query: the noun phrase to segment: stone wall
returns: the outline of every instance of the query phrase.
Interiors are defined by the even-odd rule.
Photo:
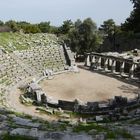
[[[75,60],[74,55],[71,51],[69,47],[67,47],[64,43],[63,47],[64,47],[65,54],[67,61],[68,65],[71,66],[75,65]]]
[[[64,110],[67,110],[74,111],[75,102],[70,101],[72,102],[68,101],[60,100],[58,102],[58,106]]]
[[[59,100],[59,99],[56,101],[52,99],[49,99],[49,98],[41,89],[39,93],[38,90],[35,92],[34,90],[34,93],[30,92],[29,94],[31,95],[32,94],[37,93],[35,94],[40,98],[38,99],[42,98],[40,99],[42,100],[37,100],[38,103],[39,101],[41,106],[41,104],[43,105],[45,104],[51,107],[56,108],[61,108],[61,109],[70,111],[82,114],[88,114],[101,115],[110,114],[111,112],[114,113],[114,111],[120,113],[122,109],[129,109],[134,108],[140,106],[140,97],[139,95],[133,99],[127,99],[127,97],[117,96],[114,97],[114,99],[108,99],[108,101],[90,102],[84,103],[84,104],[75,99],[74,101]],[[40,97],[42,97],[43,94],[43,98]]]

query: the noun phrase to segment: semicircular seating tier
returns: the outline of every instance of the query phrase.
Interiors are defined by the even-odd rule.
[[[59,44],[58,40],[55,36],[55,40],[54,37],[50,35],[51,36],[46,35],[47,37],[44,35],[39,38],[37,38],[37,35],[32,35],[36,37],[33,38],[35,39],[29,38],[26,43],[28,44],[28,49],[18,50],[16,50],[12,52],[7,52],[3,51],[3,49],[0,50],[0,86],[1,90],[13,86],[18,83],[30,77],[38,78],[38,77],[42,76],[43,72],[47,69],[50,69],[54,71],[54,72],[59,71],[63,71],[66,65],[66,61],[64,53],[63,46]],[[17,41],[18,43],[22,44],[23,42],[22,43]],[[45,44],[45,40],[46,38],[46,42]]]

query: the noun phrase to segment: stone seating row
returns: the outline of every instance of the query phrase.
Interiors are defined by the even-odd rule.
[[[54,45],[55,46],[50,46],[44,47],[46,46],[40,47],[34,47],[28,50],[16,51],[14,53],[10,53],[6,54],[4,53],[0,54],[0,86],[5,88],[9,86],[12,86],[25,79],[30,76],[42,75],[45,70],[47,69],[51,69],[56,72],[56,71],[60,71],[64,70],[66,63],[65,57],[63,53],[64,53],[62,48],[63,47]],[[29,71],[30,69],[30,73]]]

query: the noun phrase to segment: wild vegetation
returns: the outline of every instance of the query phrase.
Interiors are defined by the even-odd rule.
[[[131,47],[124,47],[128,45],[129,44],[124,44],[122,45],[117,42],[128,42],[128,40],[134,41],[135,38],[139,39],[140,25],[140,1],[138,0],[130,0],[133,4],[133,10],[130,15],[122,25],[116,25],[116,24],[113,19],[109,19],[103,22],[103,24],[98,28],[95,22],[90,18],[88,18],[82,21],[79,18],[77,21],[73,22],[69,20],[64,21],[62,25],[58,27],[54,26],[53,27],[49,21],[41,22],[36,24],[32,24],[28,22],[24,21],[16,22],[18,21],[10,20],[6,22],[0,21],[0,32],[5,32],[10,31],[15,32],[34,33],[32,34],[39,33],[48,33],[55,34],[61,38],[70,48],[71,46],[71,50],[77,53],[78,54],[83,54],[86,52],[96,51],[100,52],[105,51],[116,51],[129,50],[130,48]],[[4,40],[5,41],[3,38],[7,37],[8,40],[9,38],[7,34],[3,34],[3,35],[4,36],[0,35],[1,41],[0,39],[1,44]]]

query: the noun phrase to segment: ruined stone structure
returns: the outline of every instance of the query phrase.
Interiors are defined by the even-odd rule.
[[[110,72],[114,74],[117,74],[123,77],[124,75],[124,77],[128,77],[132,79],[135,78],[134,71],[140,64],[138,60],[140,59],[132,58],[127,58],[114,56],[110,55],[95,53],[88,53],[86,54],[87,58],[86,56],[85,66],[87,66],[91,68],[91,69],[102,70],[106,72]]]
[[[92,102],[81,103],[77,100],[76,99],[73,101],[60,100],[58,99],[54,101],[53,99],[50,99],[48,95],[43,93],[44,92],[40,92],[40,99],[39,101],[44,104],[46,104],[51,107],[60,108],[65,109],[63,110],[68,110],[79,113],[84,114],[108,115],[111,113],[120,113],[120,110],[123,108],[127,109],[139,106],[140,104],[140,100],[139,95],[136,97],[130,100],[127,99],[127,97],[117,96],[114,97],[114,99],[108,99],[108,101]],[[132,79],[136,78],[134,72],[134,71],[138,66],[139,68],[139,58],[133,57],[135,58],[129,58],[125,56],[121,57],[104,54],[92,53],[91,54],[87,54],[86,63],[84,64],[92,69],[101,70],[105,72],[109,72],[115,74],[117,74],[123,77],[124,76]],[[46,101],[45,103],[43,99],[41,99],[42,94],[46,95],[45,96]],[[36,97],[38,94],[38,92],[36,92]]]
[[[75,62],[72,58],[72,55],[70,51],[67,52],[69,52],[68,59],[71,63],[72,60],[72,63],[68,65],[68,63],[64,53],[64,49],[63,46],[56,41],[57,42],[50,42],[50,45],[48,45],[40,44],[36,46],[32,46],[30,49],[26,50],[15,51],[11,52],[7,52],[3,49],[0,48],[0,87],[1,85],[0,91],[3,89],[7,89],[14,86],[20,82],[23,81],[27,81],[25,80],[31,77],[32,80],[33,76],[35,79],[38,79],[44,75],[48,75],[47,70],[49,70],[49,73],[65,71],[65,70],[69,70],[69,68],[75,64]],[[41,43],[41,39],[37,42]]]
[[[64,46],[64,51],[69,65],[71,66],[75,65],[75,61],[74,56],[72,53],[70,48],[66,46],[66,44],[64,44],[63,48]]]
[[[76,63],[75,62],[72,56],[72,52],[65,45],[65,50],[63,44],[60,42],[56,36],[45,34],[40,34],[30,35],[26,34],[28,35],[23,35],[17,36],[14,38],[11,37],[11,40],[15,40],[12,42],[8,42],[9,45],[5,44],[3,44],[7,46],[0,46],[0,94],[4,95],[0,97],[3,99],[1,100],[9,100],[7,95],[13,91],[15,89],[24,85],[29,82],[33,79],[38,83],[41,80],[52,75],[53,73],[57,74],[69,71],[77,71],[77,67],[73,65]],[[42,99],[37,91],[37,96],[36,96],[39,102]],[[18,47],[21,46],[21,49],[16,49],[16,47]],[[5,101],[6,106],[8,106],[8,103],[7,105]],[[73,62],[71,63],[68,62]]]
[[[137,97],[130,99],[129,99],[126,97],[119,96],[115,96],[113,99],[109,99],[104,101],[100,101],[96,102],[97,101],[89,102],[84,102],[86,103],[81,102],[76,99],[73,101],[62,100],[50,98],[41,88],[37,83],[31,83],[27,89],[27,95],[31,95],[34,97],[32,98],[35,103],[41,105],[45,105],[54,108],[61,108],[61,109],[70,111],[82,114],[102,115],[107,115],[119,113],[119,117],[122,110],[123,109],[128,109],[128,110],[132,108],[137,108],[140,104],[140,99],[139,94]]]
[[[47,77],[56,75],[65,72],[70,71],[79,72],[75,64],[75,61],[70,49],[65,46],[63,46],[52,40],[46,45],[47,41],[43,41],[46,39],[37,40],[36,37],[33,41],[29,42],[25,39],[25,43],[33,47],[23,50],[8,52],[4,49],[0,49],[0,93],[4,93],[6,89],[10,93],[9,91],[13,88],[17,88],[20,82],[28,82],[26,81],[29,77],[29,81],[33,78],[35,78],[32,83],[30,83],[27,89],[30,94],[30,98],[23,95],[20,95],[25,102],[32,103],[36,102],[42,106],[46,105],[45,107],[45,111],[50,113],[57,112],[63,117],[69,118],[69,114],[62,114],[63,110],[67,110],[82,114],[102,115],[100,116],[96,116],[96,121],[102,121],[104,117],[114,119],[114,115],[117,118],[121,118],[121,111],[126,115],[127,113],[127,109],[137,108],[140,106],[140,95],[134,99],[128,100],[127,98],[119,96],[116,97],[107,101],[97,102],[88,102],[83,104],[79,101],[75,99],[74,101],[55,100],[48,97],[47,93],[44,92],[38,84],[44,75]],[[30,119],[21,118],[17,115],[11,114],[11,110],[6,116],[5,110],[0,110],[2,114],[4,111],[4,115],[0,114],[1,126],[1,130],[0,134],[1,136],[6,132],[10,133],[10,135],[20,135],[27,136],[35,138],[46,139],[44,138],[50,139],[55,136],[57,140],[61,135],[61,139],[65,136],[65,139],[67,139],[68,135],[67,131],[62,133],[60,132],[48,132],[48,127],[54,125],[54,131],[56,131],[56,125],[60,128],[64,125],[60,126],[56,122],[50,125],[49,123],[45,124],[39,122],[35,122],[36,118]],[[134,59],[129,59],[106,55],[102,54],[92,53],[91,54],[87,54],[86,65],[92,69],[99,69],[107,72],[109,71],[115,74],[118,72],[122,77],[126,73],[128,77],[133,78],[135,77],[134,70],[139,66],[139,62]],[[139,118],[140,114],[138,108],[134,115],[128,116],[126,117],[129,119]],[[76,134],[71,133],[69,140],[74,135],[73,139],[77,138]],[[87,137],[83,137],[80,132],[79,138],[87,139]],[[19,46],[24,42],[18,42]],[[92,121],[87,118],[86,122]],[[13,49],[15,46],[10,45]],[[98,138],[96,139],[101,139],[98,134]],[[138,135],[139,133],[139,129],[137,129]],[[68,61],[66,63],[66,56]],[[41,38],[45,37],[44,34]],[[128,71],[126,67],[130,69]],[[70,125],[74,122],[70,122]],[[16,124],[16,129],[14,124],[14,123]],[[133,127],[131,125],[129,129]],[[54,110],[52,111],[48,109]],[[52,131],[52,129],[49,130]]]

